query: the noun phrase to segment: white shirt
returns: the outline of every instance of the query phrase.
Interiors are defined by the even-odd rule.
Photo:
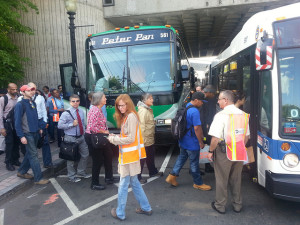
[[[232,104],[225,107],[224,110],[223,110],[216,114],[212,123],[210,127],[209,134],[209,135],[225,140],[225,138],[227,135],[228,126],[229,116],[231,114],[243,114],[244,112],[236,107]],[[250,135],[249,127],[249,123],[248,125],[246,135]]]
[[[42,95],[37,95],[35,101],[37,107],[38,119],[43,119],[43,120],[46,124],[48,120],[47,115],[46,105],[44,97],[40,96]],[[18,102],[22,100],[23,96],[21,96],[18,98]],[[33,96],[32,99],[33,100],[35,96]]]

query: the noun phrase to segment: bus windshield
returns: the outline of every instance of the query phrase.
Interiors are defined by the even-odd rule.
[[[294,48],[292,49],[280,49],[278,53],[279,57],[279,64],[280,70],[279,77],[280,75],[281,97],[281,104],[280,108],[281,122],[281,134],[284,136],[300,136],[300,64],[298,63],[300,60],[300,48]]]
[[[174,53],[171,43],[156,43],[152,44],[148,44],[109,48],[90,50],[88,81],[89,91],[102,91],[107,94],[120,93],[154,92],[167,91],[172,91],[172,84],[174,83],[175,69],[171,67],[174,59],[173,55]]]

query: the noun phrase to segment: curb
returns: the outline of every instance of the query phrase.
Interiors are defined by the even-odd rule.
[[[0,204],[1,204],[14,196],[16,193],[20,193],[27,190],[28,189],[32,186],[34,185],[34,184],[33,180],[23,179],[14,184],[0,191]],[[43,177],[47,178],[48,177],[54,177],[56,173],[65,168],[66,166],[66,160],[58,159],[53,162],[54,164],[55,162],[56,166],[55,168],[47,168],[42,171]]]

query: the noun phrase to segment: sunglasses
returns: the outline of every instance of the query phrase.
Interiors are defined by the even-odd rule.
[[[79,100],[73,100],[70,102],[75,103],[79,103],[81,101]]]

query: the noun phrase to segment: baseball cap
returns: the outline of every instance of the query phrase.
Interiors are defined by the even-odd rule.
[[[23,91],[28,91],[35,90],[35,88],[33,87],[31,87],[27,85],[23,85],[20,89],[20,91],[25,92]]]
[[[205,100],[203,99],[205,99],[205,95],[201,92],[196,92],[194,93],[193,94],[191,100],[195,100],[196,99],[200,100],[204,102],[208,102]]]
[[[203,89],[204,93],[209,93],[207,92],[211,93],[215,93],[216,91],[215,87],[212,85],[208,85]]]

